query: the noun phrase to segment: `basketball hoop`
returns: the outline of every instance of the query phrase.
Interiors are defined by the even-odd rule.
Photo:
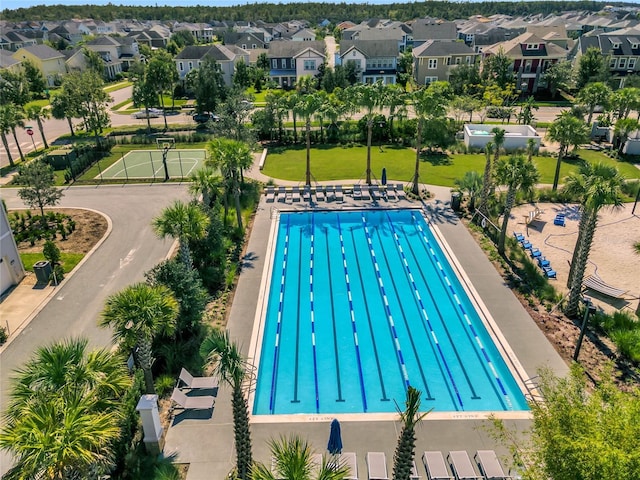
[[[162,159],[165,175],[165,181],[168,181],[170,179],[168,167],[167,162],[167,155],[169,150],[175,148],[175,138],[171,137],[162,137],[156,139],[157,147],[158,149],[162,150]]]

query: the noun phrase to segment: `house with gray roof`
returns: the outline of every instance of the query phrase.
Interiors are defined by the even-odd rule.
[[[234,45],[245,50],[264,49],[268,48],[268,41],[265,40],[265,32],[259,31],[250,32],[252,31],[241,32],[232,31],[228,32],[225,32],[223,38],[224,45]]]
[[[640,28],[635,29],[629,28],[607,33],[595,31],[583,36],[579,38],[574,59],[576,65],[582,55],[591,47],[598,48],[604,56],[609,58],[609,69],[614,80],[618,82],[618,86],[622,88],[625,82],[625,78],[630,75],[637,74],[640,70]]]
[[[49,30],[49,34],[56,34],[63,38],[72,45],[75,45],[82,41],[84,34],[79,27],[79,25],[74,22],[63,22],[53,29]]]
[[[232,84],[233,76],[237,64],[242,61],[248,66],[250,62],[250,57],[248,52],[233,45],[225,45],[215,44],[203,46],[194,45],[185,47],[174,59],[180,80],[182,80],[192,71],[200,67],[207,58],[215,60],[221,71],[226,85],[230,86]]]
[[[274,81],[283,88],[293,88],[300,77],[305,76],[316,76],[319,72],[319,68],[325,61],[325,45],[323,41],[299,41],[275,40],[270,43],[268,51],[268,56],[271,66],[269,74],[270,79]]]
[[[380,81],[385,84],[396,84],[397,62],[399,54],[397,43],[395,39],[388,39],[386,40],[357,40],[347,41],[343,40],[340,44],[340,52],[338,58],[338,64],[345,65],[350,62],[355,63],[359,74],[359,80],[363,83],[373,83]]]
[[[29,61],[35,65],[41,72],[45,78],[49,86],[53,86],[60,81],[62,77],[66,72],[65,57],[58,51],[46,45],[33,45],[18,49],[13,55],[13,58],[21,62]]]
[[[442,40],[453,41],[458,38],[456,24],[453,22],[429,18],[421,18],[415,20],[412,25],[413,48],[421,45],[429,40]]]
[[[129,69],[132,64],[140,59],[139,45],[134,37],[123,37],[101,36],[85,43],[85,47],[100,54],[105,64],[105,77],[111,80],[115,79],[118,74]]]
[[[23,34],[19,32],[15,31],[6,31],[3,36],[8,42],[9,49],[12,51],[16,51],[21,48],[26,47],[33,46],[37,45],[37,40],[34,38],[30,38]]]
[[[21,62],[13,57],[10,51],[0,49],[0,69],[5,69],[15,73],[19,71],[21,67]]]
[[[420,85],[427,85],[430,83],[438,81],[448,81],[452,69],[459,65],[474,65],[478,63],[480,55],[463,42],[457,41],[447,41],[429,40],[412,50],[413,59],[413,73],[416,83]]]

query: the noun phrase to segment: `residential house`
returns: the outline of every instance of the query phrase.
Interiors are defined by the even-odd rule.
[[[0,70],[7,70],[13,73],[18,73],[21,69],[21,62],[13,57],[10,51],[0,49]]]
[[[375,40],[379,41],[386,40],[395,40],[397,44],[397,48],[398,52],[402,52],[413,43],[413,36],[411,27],[404,23],[390,20],[384,21],[374,21],[372,20],[344,30],[342,36],[342,41],[359,40]]]
[[[416,84],[425,85],[437,81],[448,81],[452,69],[459,65],[474,65],[479,62],[480,54],[474,51],[474,49],[462,42],[429,40],[412,50],[413,60],[413,73]]]
[[[0,210],[0,294],[4,293],[11,286],[19,283],[25,277],[25,272],[11,228],[9,223],[7,214],[3,206]]]
[[[290,37],[292,41],[315,41],[316,37],[315,33],[311,30],[307,28],[303,28],[295,32]]]
[[[66,72],[65,57],[61,53],[46,45],[34,45],[26,47],[20,48],[13,54],[13,58],[22,62],[26,60],[31,62],[41,71],[45,78],[48,85],[53,86],[57,83]]]
[[[139,47],[134,37],[104,36],[100,36],[86,43],[85,47],[99,53],[105,63],[105,76],[109,79],[115,79],[118,74],[124,71],[128,71],[131,65],[140,59]]]
[[[254,32],[238,32],[232,31],[224,33],[223,41],[225,45],[234,45],[245,50],[264,49],[268,48],[268,43],[265,39],[265,33],[256,31]]]
[[[233,75],[235,71],[235,67],[241,60],[249,66],[250,60],[248,52],[233,45],[227,45],[213,44],[215,45],[197,46],[197,45],[185,47],[175,58],[176,67],[179,74],[179,77],[182,81],[192,71],[202,65],[205,59],[208,58],[215,60],[221,71],[226,85],[232,85]]]
[[[127,35],[134,38],[139,45],[146,45],[153,49],[158,48],[165,48],[169,41],[171,34],[170,30],[166,28],[158,26],[154,26],[139,32],[131,32]]]
[[[373,83],[380,81],[385,84],[396,84],[397,62],[399,52],[396,40],[392,39],[390,40],[364,40],[342,41],[340,44],[339,64],[345,65],[350,62],[354,62],[358,68],[361,83]]]
[[[53,29],[49,30],[49,34],[56,34],[72,45],[76,45],[83,40],[83,36],[85,35],[76,22],[63,22]]]
[[[34,46],[38,44],[36,38],[30,38],[22,33],[15,31],[7,31],[3,35],[9,43],[8,45],[9,47],[8,49],[15,52],[21,48],[27,47]]]
[[[84,49],[80,47],[76,47],[76,48],[64,50],[60,52],[65,56],[65,61],[67,72],[78,71],[83,71],[87,69],[88,64]]]
[[[430,40],[441,40],[452,41],[457,40],[458,37],[456,24],[453,22],[429,18],[421,18],[415,20],[412,25],[413,48],[417,47]]]
[[[518,90],[528,94],[536,93],[539,89],[546,88],[542,76],[549,66],[562,60],[567,59],[568,51],[552,42],[545,40],[530,32],[526,32],[513,39],[498,43],[484,49],[483,58],[503,52],[506,56],[512,60],[513,70],[516,75],[516,83]]]
[[[325,46],[323,41],[309,41],[305,42],[280,40],[270,42],[268,56],[271,66],[269,74],[271,80],[275,81],[281,88],[293,88],[298,78],[309,75],[314,76],[319,73],[319,66],[325,62]]]
[[[460,25],[458,32],[458,38],[470,46],[477,52],[482,52],[485,47],[514,38],[523,33],[526,28],[509,28],[487,21],[480,21],[474,19]]]
[[[628,75],[637,74],[640,70],[639,60],[640,58],[640,28],[634,29],[624,29],[609,33],[605,33],[593,34],[595,31],[585,35],[579,38],[574,61],[578,62],[581,56],[591,47],[597,47],[609,60],[609,69],[613,78],[617,81],[620,88],[624,87],[625,79]]]

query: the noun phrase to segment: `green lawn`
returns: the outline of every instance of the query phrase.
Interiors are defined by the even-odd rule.
[[[133,83],[129,81],[120,81],[120,82],[104,87],[104,91],[108,93],[110,93],[127,87],[133,85]]]
[[[61,259],[60,259],[64,272],[67,273],[74,269],[77,264],[81,261],[84,256],[82,253],[69,253],[61,252]],[[44,260],[46,259],[42,253],[20,253],[20,257],[24,266],[25,270],[33,272],[33,266],[36,262]]]
[[[322,146],[311,149],[311,171],[316,181],[356,179],[364,178],[366,166],[366,146],[345,147]],[[455,178],[461,178],[465,172],[473,170],[483,173],[485,161],[483,154],[456,154],[447,156],[435,156],[421,162],[420,169],[421,181],[428,184],[454,187]],[[415,164],[415,152],[409,148],[389,147],[385,146],[382,153],[377,145],[371,148],[371,166],[374,177],[379,178],[383,167],[387,169],[388,179],[406,182],[412,180]],[[305,177],[306,151],[303,146],[284,150],[270,150],[263,172],[266,175],[284,180],[303,181]],[[627,178],[640,178],[640,171],[630,164],[613,160],[598,152],[581,150],[580,153],[585,160],[592,161],[600,160],[606,163],[615,164]],[[555,173],[556,159],[552,157],[535,157],[535,162],[540,172],[540,183],[551,184]],[[561,167],[561,178],[578,169],[579,161],[564,161]]]

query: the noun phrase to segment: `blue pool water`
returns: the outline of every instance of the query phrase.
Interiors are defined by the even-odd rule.
[[[396,412],[396,404],[404,406],[406,388],[410,385],[422,391],[422,408],[437,411],[493,411],[524,410],[528,408],[525,399],[421,214],[412,210],[284,213],[280,215],[262,343],[253,414]]]

